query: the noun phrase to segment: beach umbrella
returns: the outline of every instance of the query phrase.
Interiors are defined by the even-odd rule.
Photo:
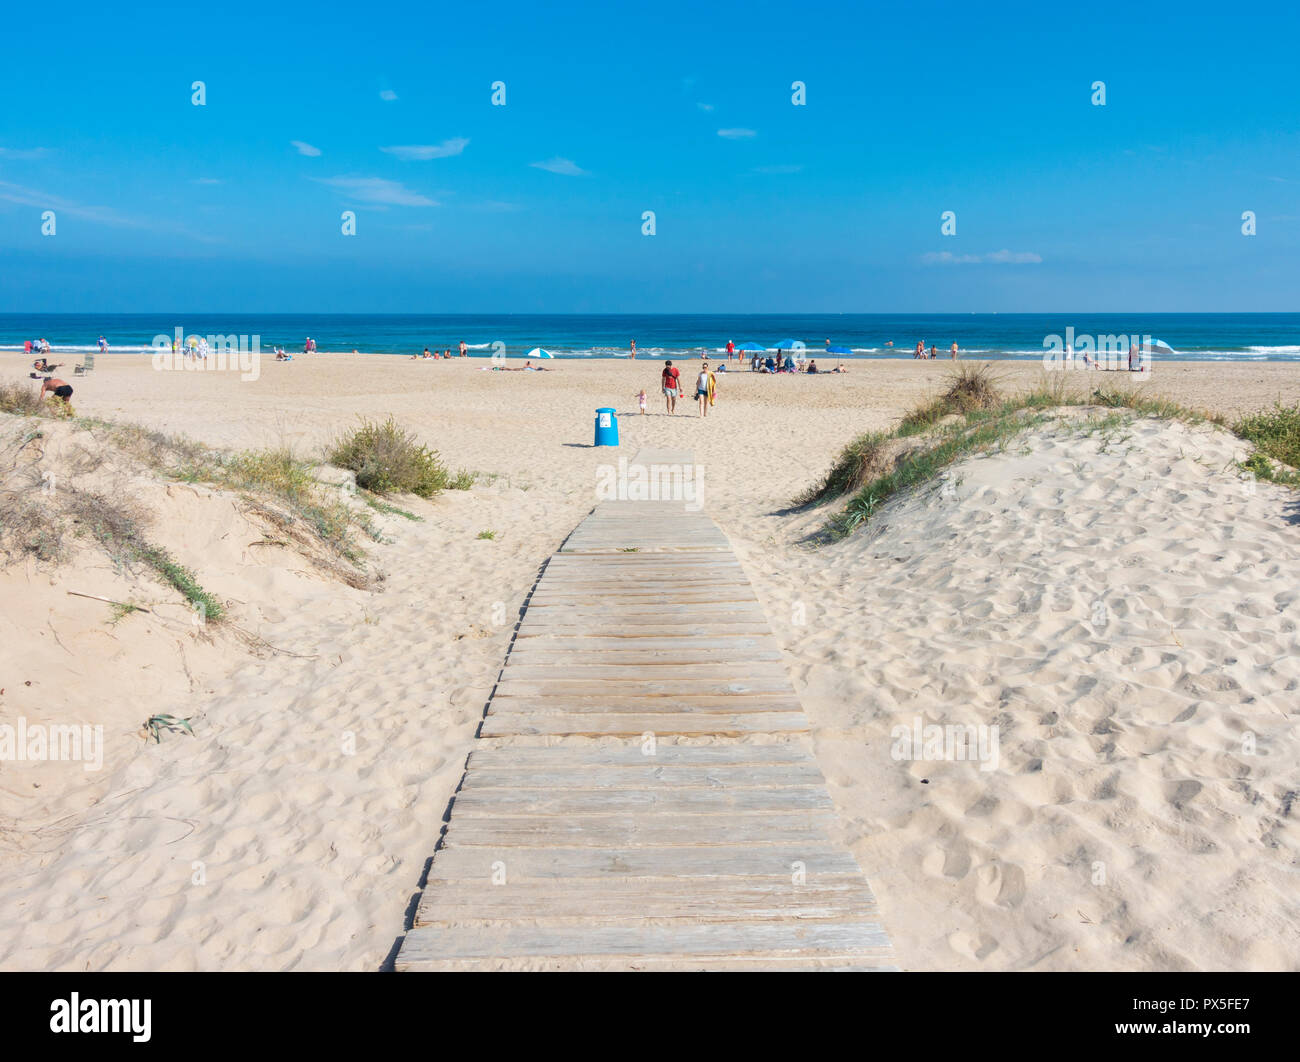
[[[831,346],[826,348],[826,353],[841,355],[852,354],[852,349],[842,346]]]
[[[1138,343],[1137,348],[1141,353],[1152,354],[1158,354],[1162,356],[1176,356],[1177,352],[1170,346],[1162,340],[1153,339],[1148,343]]]
[[[531,358],[551,359],[555,356],[553,354],[539,347],[527,352],[526,357]]]
[[[740,345],[735,349],[739,351],[752,352],[762,352],[767,349],[762,346],[753,342],[749,342]]]
[[[801,341],[793,339],[783,339],[774,344],[773,348],[779,350],[788,350],[803,349],[804,345]]]

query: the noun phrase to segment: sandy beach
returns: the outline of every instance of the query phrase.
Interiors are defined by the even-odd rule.
[[[154,372],[145,354],[102,357],[91,375],[69,379],[78,415],[130,422],[233,450],[283,445],[313,456],[360,418],[394,417],[456,468],[477,474],[473,489],[398,501],[422,520],[375,515],[385,541],[367,543],[368,564],[384,577],[373,590],[348,587],[267,538],[227,492],[116,466],[77,472],[96,434],[45,420],[44,462],[140,500],[161,540],[231,607],[229,624],[198,627],[174,593],[84,545],[61,566],[22,557],[0,571],[0,710],[8,720],[103,725],[103,769],[65,763],[0,763],[0,969],[379,970],[392,955],[525,599],[541,565],[595,502],[599,469],[618,455],[591,445],[596,407],[618,408],[622,455],[647,447],[692,450],[704,471],[703,509],[730,539],[779,639],[848,843],[872,883],[903,969],[1294,970],[1300,962],[1300,740],[1293,729],[1300,679],[1300,542],[1296,493],[1266,482],[1244,484],[1235,469],[1250,447],[1224,431],[1149,418],[1100,435],[1067,420],[953,468],[949,488],[900,498],[859,534],[817,549],[807,540],[827,514],[790,508],[856,434],[886,428],[942,387],[949,362],[853,361],[846,376],[718,375],[718,405],[702,420],[691,401],[665,416],[657,361],[551,361],[546,372],[491,372],[482,358],[430,361],[343,353],[262,360],[255,382],[231,372]],[[1159,363],[1144,389],[1228,417],[1300,400],[1300,364]],[[891,731],[918,721],[998,725],[1000,767],[891,758]],[[140,724],[156,710],[190,719],[194,732],[147,740]],[[994,371],[1008,392],[1044,376],[1037,362],[998,362]],[[106,604],[67,591],[150,604],[153,611],[114,618]],[[16,447],[31,423],[0,414],[5,443]],[[0,379],[25,378],[24,356],[1,354]],[[1127,374],[1077,373],[1078,385],[1128,384]]]

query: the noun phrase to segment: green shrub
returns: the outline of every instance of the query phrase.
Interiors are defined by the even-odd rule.
[[[359,427],[335,441],[328,455],[329,463],[355,472],[358,486],[378,494],[395,493],[409,493],[424,497],[432,497],[448,486],[450,477],[437,454],[420,443],[390,416],[384,423],[363,420]]]
[[[993,409],[1002,401],[996,378],[989,363],[961,365],[948,375],[948,388],[936,399],[908,413],[901,422],[897,434],[901,436],[915,434],[932,426],[945,416],[952,414],[964,415],[972,412]]]
[[[1236,434],[1253,443],[1266,456],[1289,466],[1293,469],[1300,469],[1300,405],[1287,407],[1278,403],[1272,409],[1244,417],[1232,428]]]

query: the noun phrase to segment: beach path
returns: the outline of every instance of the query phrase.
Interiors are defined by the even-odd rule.
[[[688,500],[601,502],[547,563],[530,596],[433,859],[413,923],[394,961],[397,971],[495,970],[893,969],[893,955],[870,888],[850,850],[833,838],[835,819],[823,776],[807,742],[808,724],[759,602],[721,530]],[[690,483],[694,466],[689,452],[643,451],[628,465],[629,482],[652,468]]]

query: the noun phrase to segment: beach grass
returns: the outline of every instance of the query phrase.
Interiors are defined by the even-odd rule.
[[[1015,394],[1004,394],[989,364],[962,365],[949,375],[944,391],[905,414],[893,431],[864,433],[850,442],[840,454],[823,480],[794,499],[796,507],[806,507],[849,496],[844,508],[830,518],[821,536],[829,541],[849,534],[870,520],[890,498],[933,482],[945,469],[963,457],[1004,449],[1013,438],[1048,422],[1053,413],[1069,408],[1111,410],[1075,427],[1090,434],[1110,435],[1137,417],[1158,417],[1195,425],[1230,426],[1223,416],[1183,405],[1140,387],[1079,388],[1061,374]],[[1230,429],[1257,449],[1241,466],[1261,478],[1300,488],[1300,474],[1294,470],[1300,459],[1300,407],[1279,406],[1241,420]]]
[[[359,426],[339,436],[329,448],[328,459],[331,464],[354,472],[358,486],[376,494],[407,493],[429,499],[448,487],[453,479],[437,454],[418,442],[408,430],[402,427],[391,416],[382,422],[362,419]]]
[[[1256,450],[1242,466],[1259,478],[1294,487],[1300,486],[1300,405],[1287,407],[1277,402],[1272,409],[1241,418],[1233,426],[1234,433],[1256,445]]]
[[[314,475],[315,463],[284,445],[232,452],[221,451],[185,437],[100,418],[71,416],[72,425],[95,436],[101,460],[112,448],[168,479],[238,492],[249,510],[312,554],[316,562],[351,585],[363,588],[379,577],[365,571],[365,556],[357,541],[358,532],[376,542],[385,540],[364,509],[352,501],[358,497],[371,509],[415,521],[422,518],[383,500],[374,492],[320,483]],[[59,490],[58,511],[31,490],[7,493],[0,504],[4,552],[26,554],[45,561],[58,561],[64,554],[64,533],[70,526],[87,531],[120,560],[144,561],[162,580],[180,591],[191,604],[202,606],[208,619],[218,619],[224,611],[219,601],[200,586],[194,575],[144,538],[134,510],[125,499],[110,499],[65,488]],[[345,438],[350,454],[383,490],[431,496],[441,489],[469,489],[476,477],[466,470],[451,477],[433,452],[422,446],[390,418],[386,423],[366,424]],[[0,382],[0,412],[46,420],[69,420],[64,403],[41,401],[31,388],[19,382]],[[40,438],[40,430],[27,433],[28,438]]]

